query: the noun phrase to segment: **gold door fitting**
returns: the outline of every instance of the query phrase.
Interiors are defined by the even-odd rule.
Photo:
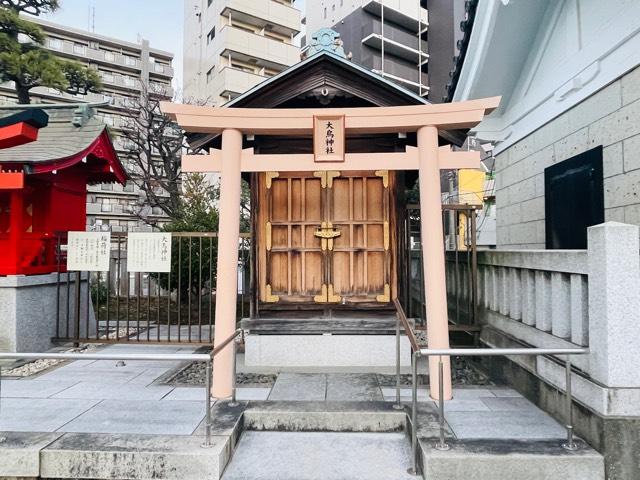
[[[265,302],[268,303],[273,303],[278,302],[280,298],[279,297],[278,295],[273,295],[272,292],[272,288],[270,284],[267,284],[265,288]]]
[[[267,171],[269,172],[265,172],[265,178],[266,188],[269,189],[272,187],[272,180],[275,178],[279,177],[279,172],[273,171]]]
[[[384,288],[384,293],[381,295],[376,296],[376,301],[380,303],[386,303],[390,302],[390,285],[385,283]]]
[[[324,190],[324,188],[333,188],[333,179],[340,176],[342,174],[338,171],[316,171],[312,174],[316,177],[321,179],[321,186]]]
[[[270,251],[272,247],[272,226],[271,222],[266,222],[265,227],[265,235],[266,251]]]

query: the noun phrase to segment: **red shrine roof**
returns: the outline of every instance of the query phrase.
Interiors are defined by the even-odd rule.
[[[28,143],[0,149],[0,169],[7,171],[21,171],[27,174],[39,174],[59,171],[80,163],[86,163],[89,184],[97,183],[126,182],[127,175],[114,148],[106,126],[95,115],[95,111],[89,104],[57,104],[33,106],[18,105],[7,107],[0,107],[0,123],[10,121],[17,113],[34,109],[44,112],[48,117],[48,124],[38,130],[37,139]]]

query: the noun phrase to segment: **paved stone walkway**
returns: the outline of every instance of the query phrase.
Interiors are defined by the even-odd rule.
[[[254,432],[248,431],[243,434],[232,459],[223,476],[223,480],[273,480],[334,480],[343,479],[390,480],[413,480],[417,477],[407,474],[407,467],[410,463],[410,447],[404,433],[349,433],[305,432]]]
[[[163,385],[156,380],[181,364],[174,362],[129,362],[124,366],[116,366],[116,361],[74,361],[34,377],[2,380],[1,388],[0,431],[33,432],[54,432],[192,435],[204,417],[203,387],[178,387]],[[518,438],[541,439],[563,438],[564,430],[556,421],[511,389],[494,387],[467,387],[454,389],[454,399],[446,403],[446,418],[452,432],[460,439],[489,438]],[[310,401],[314,402],[373,401],[395,401],[395,388],[382,386],[377,374],[349,373],[280,373],[273,387],[239,387],[237,396],[240,401]],[[189,353],[196,347],[140,345],[111,345],[101,351],[113,353]],[[434,407],[426,387],[420,386],[417,399],[426,407]],[[411,389],[404,386],[401,390],[401,401],[408,402],[411,396]]]

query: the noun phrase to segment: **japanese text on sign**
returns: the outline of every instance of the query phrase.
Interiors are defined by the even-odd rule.
[[[127,249],[127,270],[130,272],[170,272],[171,268],[171,233],[166,233],[133,232],[128,234]]]
[[[110,240],[110,232],[78,232],[70,231],[68,235],[67,260],[67,271],[109,271]]]
[[[344,116],[335,115],[337,116],[314,116],[314,154],[316,162],[343,162],[345,153],[345,129]]]

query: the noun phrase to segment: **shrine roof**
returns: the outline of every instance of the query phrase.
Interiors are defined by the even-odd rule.
[[[10,148],[0,150],[0,163],[38,164],[52,162],[72,156],[88,148],[107,127],[96,117],[92,108],[71,104],[70,105],[50,107],[46,105],[38,105],[38,110],[44,111],[48,116],[48,125],[40,129],[38,139],[32,142]],[[17,113],[25,111],[25,105],[18,105],[7,107],[0,107],[0,121]],[[29,110],[34,109],[30,105]]]

